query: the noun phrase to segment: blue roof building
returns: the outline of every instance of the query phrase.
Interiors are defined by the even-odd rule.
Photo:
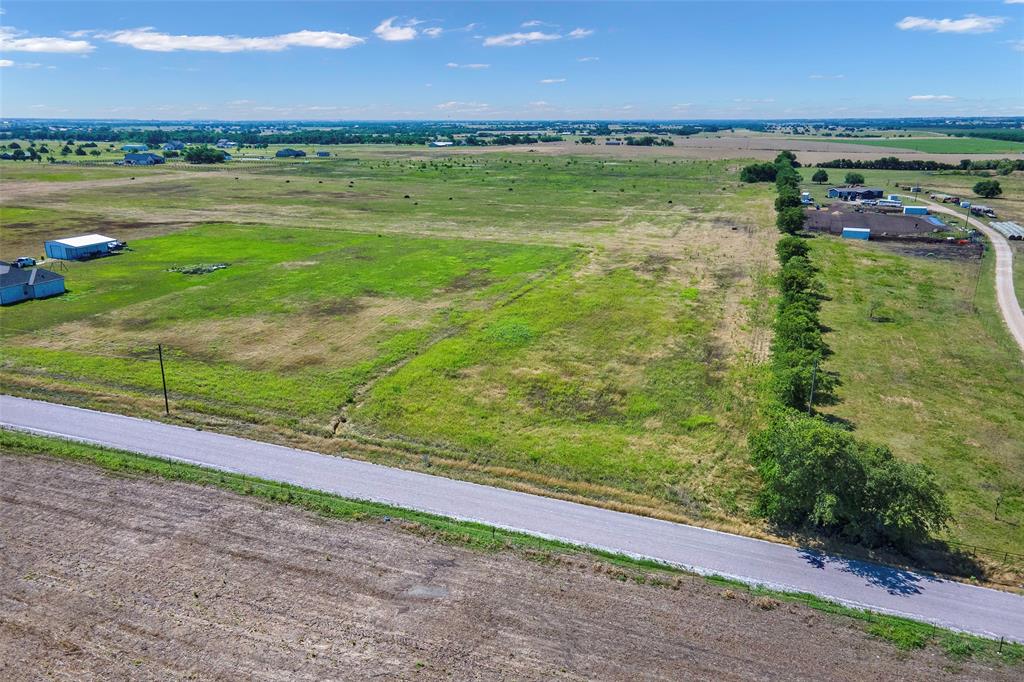
[[[126,144],[122,146],[121,150],[127,152],[143,152],[148,151],[149,147],[145,144]]]
[[[143,166],[161,164],[165,163],[164,157],[153,153],[148,152],[146,153],[131,153],[125,154],[124,161],[124,165]]]
[[[4,261],[0,261],[0,305],[7,305],[26,300],[55,296],[65,292],[64,277],[57,273],[39,267],[23,268],[16,267]]]

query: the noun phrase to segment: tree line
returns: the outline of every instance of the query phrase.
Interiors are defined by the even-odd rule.
[[[775,160],[778,228],[787,234],[777,242],[779,298],[773,327],[768,398],[765,408],[766,426],[749,437],[751,455],[763,483],[754,511],[779,526],[811,528],[870,546],[889,544],[905,549],[928,538],[947,524],[951,516],[945,496],[926,467],[897,460],[887,447],[857,439],[849,426],[816,412],[815,406],[836,404],[840,375],[821,366],[831,352],[824,338],[819,313],[824,293],[806,238],[796,236],[795,223],[783,218],[790,209],[802,212],[793,202],[794,194],[799,202],[799,178],[792,153],[784,152]]]
[[[995,170],[1001,174],[1008,174],[1016,170],[1024,170],[1024,159],[998,159],[977,160],[963,159],[957,164],[953,164],[928,160],[902,160],[897,157],[885,157],[879,159],[865,160],[837,159],[816,164],[820,168],[884,170],[933,171],[956,171]]]

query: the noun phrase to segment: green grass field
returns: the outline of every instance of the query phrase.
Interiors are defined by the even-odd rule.
[[[1020,550],[1020,528],[1024,522],[1024,371],[1019,352],[1003,327],[993,300],[991,255],[985,262],[937,260],[900,255],[883,243],[858,244],[820,236],[812,241],[815,261],[819,264],[830,300],[822,310],[822,323],[836,331],[827,336],[835,355],[828,362],[845,380],[839,394],[843,402],[829,411],[852,422],[862,437],[888,444],[901,458],[930,465],[950,497],[955,516],[949,537],[1012,553]],[[869,311],[874,303],[878,305],[872,321]]]
[[[513,485],[729,524],[746,518],[753,490],[744,439],[756,415],[755,386],[766,347],[773,236],[768,188],[738,183],[737,168],[724,162],[638,161],[491,153],[445,159],[419,158],[420,150],[387,148],[309,163],[279,162],[214,168],[92,169],[115,173],[72,184],[39,182],[40,166],[6,165],[11,198],[0,207],[5,256],[39,252],[42,239],[94,230],[129,241],[130,253],[66,267],[68,295],[3,310],[0,379],[12,390],[154,416],[162,403],[155,346],[163,344],[175,414],[199,423],[259,426],[258,435],[332,449],[343,442],[369,457],[407,465],[423,452],[435,453],[434,469]],[[229,267],[198,276],[172,271],[185,265],[229,263]]]
[[[980,138],[956,137],[930,137],[884,138],[804,138],[844,144],[900,149],[926,153],[947,154],[1019,154],[1024,151],[1024,143]]]
[[[0,165],[5,191],[0,206],[0,258],[40,254],[43,239],[95,231],[128,241],[132,250],[116,257],[66,265],[68,295],[0,311],[0,377],[5,391],[152,417],[164,411],[155,347],[164,346],[174,421],[417,468],[427,455],[438,473],[755,533],[766,532],[750,512],[758,481],[747,459],[746,436],[758,423],[758,391],[768,350],[774,267],[773,187],[738,182],[741,162],[581,157],[491,151],[447,157],[413,148],[355,147],[327,160],[241,163],[221,167],[93,168],[14,163]],[[846,387],[837,414],[856,422],[860,434],[890,444],[901,456],[933,465],[957,506],[951,539],[1013,549],[1015,528],[991,516],[1000,493],[1000,516],[1021,523],[1020,373],[981,286],[977,314],[970,305],[978,264],[927,260],[815,239],[832,300],[823,311]],[[870,185],[921,184],[930,190],[963,192],[978,178],[960,175],[864,171]],[[988,202],[1009,217],[1021,213],[1024,179],[1004,178],[1005,198]],[[862,316],[865,295],[889,296],[894,322],[878,326]],[[220,262],[229,267],[205,274],[184,275],[175,268]],[[964,329],[964,343],[950,344],[950,328]],[[978,364],[993,356],[999,373]],[[921,411],[912,421],[900,410]]]

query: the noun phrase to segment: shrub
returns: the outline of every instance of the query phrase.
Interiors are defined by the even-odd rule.
[[[772,182],[776,180],[777,170],[776,166],[771,163],[756,163],[744,167],[741,171],[740,176],[740,180],[747,183],[766,182]]]
[[[973,191],[976,195],[988,198],[993,198],[1002,194],[1002,189],[998,180],[984,180],[974,184]]]
[[[851,185],[863,185],[865,182],[865,178],[863,174],[854,172],[850,172],[845,175],[845,183]]]
[[[786,207],[777,213],[777,227],[782,232],[791,235],[798,233],[803,227],[806,217],[801,207]]]
[[[784,265],[794,256],[800,256],[806,258],[809,252],[809,248],[805,240],[794,236],[787,236],[780,239],[776,244],[776,253],[781,264]]]

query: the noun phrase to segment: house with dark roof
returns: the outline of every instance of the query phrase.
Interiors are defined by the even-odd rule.
[[[305,157],[306,153],[301,150],[297,150],[289,148],[284,148],[277,151],[275,156],[279,158],[300,157]]]
[[[828,198],[837,198],[844,201],[860,201],[870,199],[879,199],[884,196],[884,192],[881,188],[861,187],[833,187],[828,190]]]
[[[5,261],[0,261],[0,305],[7,305],[26,300],[42,298],[59,295],[65,292],[64,277],[57,273],[38,267],[19,268]]]
[[[180,141],[170,141],[161,145],[161,149],[165,151],[182,151],[185,147],[185,143]]]
[[[124,165],[141,166],[155,165],[165,163],[164,157],[157,154],[148,152],[146,153],[126,153],[123,161]]]

